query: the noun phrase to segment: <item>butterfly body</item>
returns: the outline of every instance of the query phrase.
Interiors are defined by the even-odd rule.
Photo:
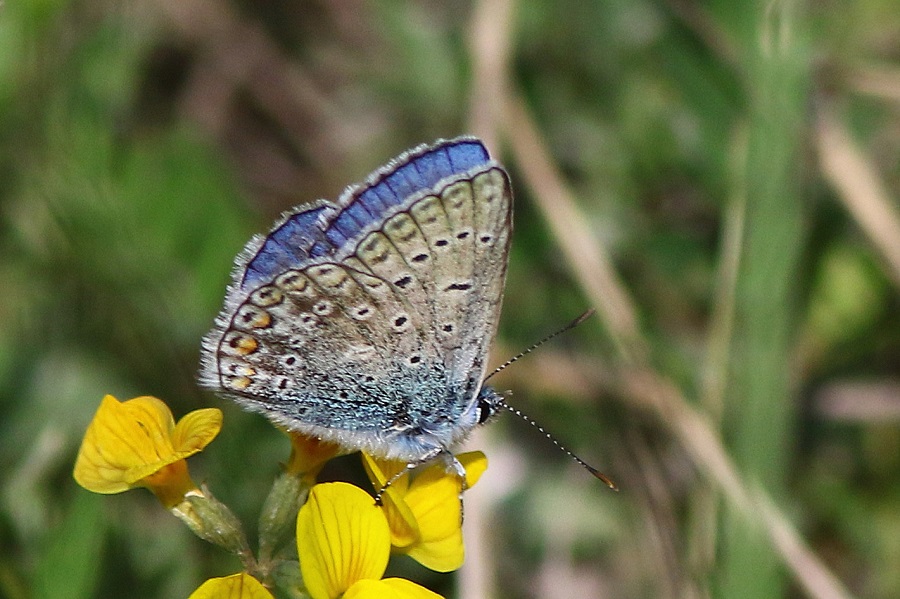
[[[348,451],[361,450],[380,457],[420,462],[446,451],[495,411],[500,396],[482,384],[489,346],[496,331],[504,285],[511,226],[512,198],[508,176],[476,138],[463,137],[409,150],[375,172],[361,185],[348,187],[336,204],[324,201],[284,213],[268,235],[253,238],[238,257],[223,307],[203,345],[200,383],[287,428],[339,444]]]

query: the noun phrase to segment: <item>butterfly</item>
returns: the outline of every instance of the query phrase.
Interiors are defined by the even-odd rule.
[[[512,193],[508,174],[477,138],[464,136],[410,149],[370,174],[363,183],[349,186],[335,203],[323,200],[285,212],[266,236],[254,236],[237,257],[223,307],[202,343],[200,384],[291,430],[332,442],[349,452],[359,450],[380,458],[406,461],[413,466],[443,455],[458,466],[450,449],[505,405],[500,394],[483,383],[489,347],[497,329],[507,267],[512,223]]]

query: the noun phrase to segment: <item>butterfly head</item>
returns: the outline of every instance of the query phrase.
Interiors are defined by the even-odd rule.
[[[475,420],[478,425],[483,425],[492,420],[497,413],[506,406],[503,396],[491,387],[483,385],[477,397],[473,407],[476,416]]]

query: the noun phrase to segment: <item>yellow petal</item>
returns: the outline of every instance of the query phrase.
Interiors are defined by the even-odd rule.
[[[459,569],[465,561],[465,552],[463,538],[461,529],[456,529],[447,537],[417,544],[409,548],[405,553],[410,557],[424,566],[437,572],[449,572]]]
[[[442,599],[441,596],[417,584],[405,579],[397,578],[391,578],[382,580],[365,580],[357,582],[348,590],[343,599]]]
[[[478,481],[487,468],[488,462],[484,453],[480,451],[461,453],[456,456],[465,469],[467,486],[469,488],[473,487]]]
[[[447,472],[445,463],[438,461],[417,474],[410,485],[408,476],[403,476],[396,481],[399,485],[392,484],[386,491],[383,498],[384,507],[391,531],[391,542],[395,550],[409,555],[430,569],[443,572],[455,570],[461,566],[464,560],[464,548],[461,530],[461,510],[460,493],[462,489],[462,482],[454,472]],[[378,460],[364,454],[364,464],[371,480],[379,487],[394,474],[405,468],[404,462]],[[474,486],[487,466],[487,459],[481,451],[462,453],[456,456],[465,469],[467,487]]]
[[[272,594],[257,580],[248,574],[242,573],[225,577],[209,579],[190,595],[188,599],[274,599]]]
[[[461,529],[462,517],[462,507],[460,497],[462,482],[455,473],[448,473],[443,464],[437,463],[423,470],[414,480],[404,498],[415,519],[419,534],[417,542],[405,548],[398,548],[423,565],[434,570],[444,572],[455,570],[461,566],[464,560],[464,547]],[[460,454],[456,456],[465,469],[467,486],[475,485],[487,466],[487,460],[483,453],[478,451]]]
[[[416,477],[404,499],[415,517],[420,535],[418,542],[407,548],[406,553],[425,566],[431,569],[444,572],[454,570],[460,567],[464,560],[464,549],[461,528],[462,517],[460,495],[462,491],[462,481],[454,474],[448,474],[440,463],[428,468]]]
[[[169,463],[181,458],[174,457],[170,437],[174,422],[168,407],[158,399],[150,397],[141,397],[122,403],[108,394],[103,400],[87,430],[77,458],[74,473],[76,481],[86,489],[99,493],[118,493],[132,487],[136,482]]]
[[[403,498],[408,489],[409,479],[408,473],[395,481],[385,491],[382,497],[383,507],[391,533],[391,545],[400,549],[406,548],[418,541],[420,535],[415,516],[406,504]],[[364,466],[369,477],[376,489],[381,489],[385,482],[399,472],[406,470],[406,462],[392,461],[383,460],[374,458],[364,453],[362,454]]]
[[[193,411],[185,415],[177,424],[172,435],[172,442],[175,452],[181,454],[191,455],[204,449],[220,432],[223,418],[221,410],[214,408],[208,408]]]
[[[365,469],[376,490],[380,490],[388,480],[400,472],[407,469],[407,462],[394,460],[386,460],[375,458],[365,453],[362,453],[363,463]],[[408,474],[392,482],[389,488],[399,492],[401,496],[406,492],[409,482]]]
[[[407,463],[403,461],[377,459],[363,452],[362,456],[364,466],[369,477],[376,489],[380,489],[384,483],[397,473],[406,469]],[[473,451],[459,454],[455,456],[465,469],[467,486],[470,488],[476,484],[487,467],[487,459],[484,453],[480,451]],[[388,487],[399,489],[402,495],[407,491],[409,483],[409,476],[402,476]]]
[[[348,483],[337,482],[316,485],[310,493],[308,501],[300,510],[297,521],[297,544],[303,578],[308,593],[314,599],[336,599],[358,581],[366,579],[380,579],[386,567],[390,550],[390,534],[385,516],[366,492]]]

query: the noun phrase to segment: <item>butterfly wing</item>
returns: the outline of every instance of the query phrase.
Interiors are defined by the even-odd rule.
[[[476,424],[473,406],[483,375],[488,348],[496,330],[505,274],[511,223],[511,194],[507,175],[476,139],[461,138],[415,149],[375,172],[363,186],[348,188],[337,206],[325,203],[286,215],[267,237],[252,240],[240,258],[224,308],[203,345],[202,384],[224,394],[286,426],[381,456],[414,460],[449,446]]]

